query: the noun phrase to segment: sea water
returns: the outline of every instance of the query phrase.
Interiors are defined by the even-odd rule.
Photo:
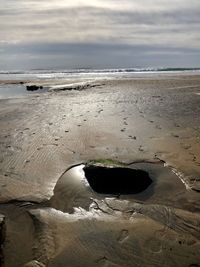
[[[41,90],[33,92],[27,91],[26,88],[26,82],[33,84],[40,82],[52,82],[55,87],[54,79],[57,82],[64,80],[66,82],[71,84],[75,82],[87,82],[96,81],[104,79],[125,79],[143,76],[151,77],[157,74],[165,74],[165,75],[174,73],[179,74],[183,74],[200,73],[200,68],[123,68],[119,69],[84,69],[62,70],[42,70],[20,71],[0,71],[0,99],[22,97],[28,94],[39,93],[43,92],[46,90]],[[24,81],[25,84],[20,84],[20,81]]]

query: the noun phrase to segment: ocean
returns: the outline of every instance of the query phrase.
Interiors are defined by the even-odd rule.
[[[18,97],[22,97],[28,94],[32,94],[35,92],[27,92],[25,84],[28,83],[32,84],[37,83],[42,83],[45,81],[47,84],[51,82],[56,86],[56,82],[66,81],[64,82],[72,84],[76,82],[89,82],[96,81],[104,79],[125,79],[143,76],[153,76],[157,74],[164,74],[169,75],[174,73],[183,74],[200,73],[200,68],[122,68],[120,69],[83,69],[61,70],[43,70],[17,71],[0,71],[0,99],[14,98]]]

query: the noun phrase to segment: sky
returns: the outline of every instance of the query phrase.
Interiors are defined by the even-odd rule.
[[[200,67],[200,0],[194,0],[80,0],[0,0],[0,70],[57,69],[96,68],[117,68],[140,67]]]

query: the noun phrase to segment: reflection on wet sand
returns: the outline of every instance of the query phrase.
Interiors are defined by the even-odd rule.
[[[109,196],[113,196],[118,199],[151,204],[160,204],[185,209],[192,211],[199,211],[199,195],[195,192],[187,190],[184,184],[178,176],[169,168],[164,166],[163,162],[149,163],[141,162],[143,163],[133,163],[125,167],[115,166],[104,166],[98,164],[92,165],[90,163],[85,165],[83,164],[75,166],[66,171],[58,181],[54,191],[54,195],[51,200],[51,206],[59,210],[72,213],[76,207],[81,207],[88,210],[93,198],[103,199]],[[92,176],[92,187],[91,182],[87,180],[88,173],[87,170],[92,171],[88,174]],[[143,173],[145,173],[145,177],[137,175],[138,171]],[[145,187],[140,191],[136,191],[142,187]],[[130,178],[127,176],[127,169],[130,176]],[[108,168],[109,172],[105,172]],[[131,169],[134,173],[130,172]],[[112,193],[111,190],[115,190]],[[118,183],[116,187],[116,182]]]
[[[6,267],[38,266],[43,267],[64,267],[68,266],[109,267],[161,266],[172,267],[176,266],[185,267],[199,266],[200,232],[199,198],[200,184],[199,176],[200,170],[200,154],[199,139],[200,127],[199,106],[200,79],[198,74],[185,76],[158,75],[131,79],[98,81],[98,86],[90,86],[82,90],[53,91],[22,98],[1,100],[0,114],[1,118],[0,134],[1,140],[0,171],[0,214],[0,238],[3,246],[0,252],[0,263]],[[107,168],[121,169],[139,170],[146,173],[153,182],[131,195],[132,186],[127,179],[120,176],[117,183],[117,190],[111,191],[114,177],[109,185],[109,190],[100,192],[91,188],[87,170],[91,170],[92,166],[98,166],[92,174],[94,182],[101,178],[98,174],[99,166],[106,168],[106,174],[99,186],[107,186]],[[129,192],[120,187],[120,184],[128,181]],[[142,182],[136,176],[135,184]]]

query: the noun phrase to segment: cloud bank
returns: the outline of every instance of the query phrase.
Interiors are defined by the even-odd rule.
[[[134,0],[92,0],[88,1],[84,0],[42,0],[0,0],[1,5],[0,16],[0,54],[1,58],[0,67],[2,69],[9,68],[40,68],[44,67],[57,68],[62,67],[71,68],[88,66],[95,67],[108,67],[161,66],[197,66],[200,58],[200,0],[192,0],[188,1],[184,0],[142,0],[138,1]]]

